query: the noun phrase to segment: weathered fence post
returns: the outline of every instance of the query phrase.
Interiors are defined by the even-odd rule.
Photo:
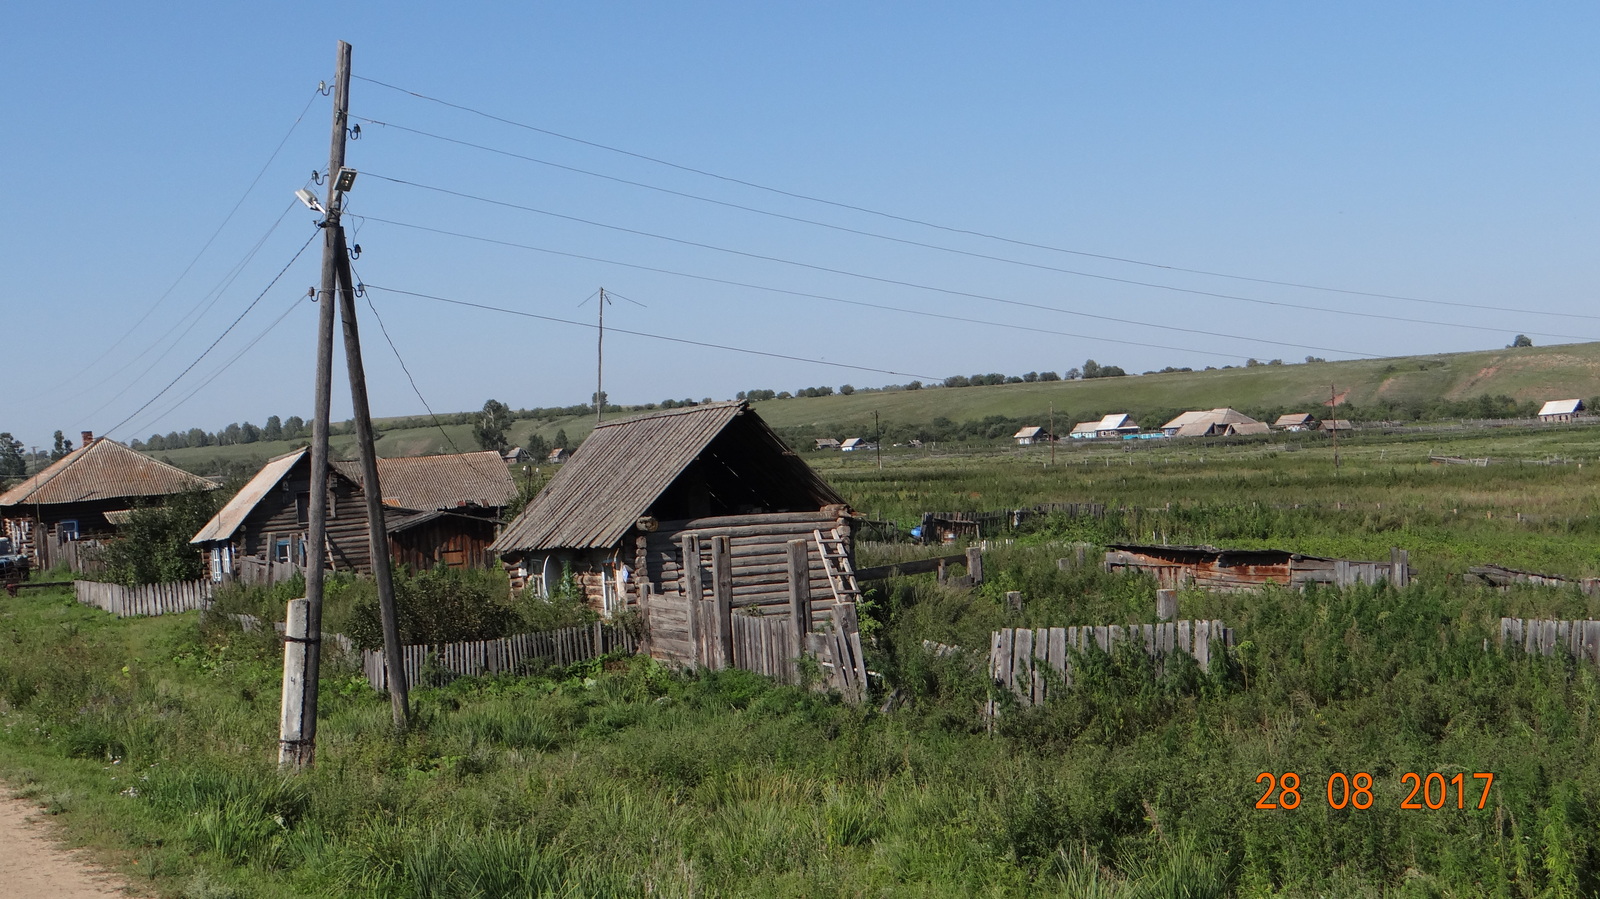
[[[971,582],[971,586],[976,587],[982,584],[984,580],[983,572],[982,551],[980,547],[970,546],[966,549],[968,576]]]
[[[685,597],[687,602],[687,630],[690,653],[697,665],[702,663],[708,656],[703,647],[706,637],[701,627],[700,607],[703,597],[702,572],[698,534],[689,533],[682,536],[682,567]]]
[[[1409,556],[1408,551],[1394,546],[1391,550],[1391,566],[1390,583],[1392,587],[1401,588],[1408,586],[1409,582]]]
[[[1156,614],[1159,621],[1167,621],[1175,619],[1177,612],[1177,604],[1176,591],[1171,589],[1157,589],[1156,594]]]
[[[810,584],[807,540],[797,539],[787,542],[787,571],[789,582],[789,600],[796,658],[804,654],[806,646],[806,634],[811,630]]]
[[[732,563],[729,537],[719,536],[712,540],[712,573],[715,604],[716,668],[727,668],[733,666],[733,647],[731,630],[732,580]]]
[[[284,642],[284,673],[282,683],[279,766],[284,769],[295,767],[302,759],[302,745],[305,741],[307,730],[304,712],[305,686],[304,679],[309,627],[309,603],[306,598],[289,600],[286,615],[286,628]]]

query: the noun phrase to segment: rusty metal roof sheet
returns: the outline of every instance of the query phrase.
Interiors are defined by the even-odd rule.
[[[205,479],[144,455],[120,443],[101,437],[78,449],[0,495],[0,507],[24,505],[49,505],[108,499],[162,496],[194,489],[212,489],[216,486]]]
[[[467,505],[497,508],[505,505],[516,492],[515,483],[501,454],[491,450],[473,453],[410,457],[378,458],[377,463],[384,504],[416,510],[431,511]],[[360,462],[335,462],[332,467],[359,484],[364,482]]]
[[[490,550],[505,553],[542,549],[606,548],[613,546],[685,470],[726,433],[734,433],[741,442],[735,449],[748,461],[759,467],[769,480],[792,483],[816,501],[816,508],[844,501],[781,442],[780,438],[743,402],[729,402],[673,410],[600,424],[531,504],[496,540]]]
[[[249,514],[259,503],[289,472],[309,451],[308,447],[271,459],[189,542],[195,544],[213,541],[229,540],[243,523]]]

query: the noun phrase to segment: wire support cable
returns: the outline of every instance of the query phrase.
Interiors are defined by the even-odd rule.
[[[524,130],[700,176],[780,196],[945,232],[1000,242],[1016,246],[1167,271],[1267,285],[1372,298],[1493,311],[1600,320],[1600,316],[1575,313],[1556,313],[1440,300],[1397,294],[1351,289],[1172,265],[1129,257],[1085,251],[1025,240],[973,229],[957,227],[784,189],[730,176],[562,133],[435,97],[376,79],[355,75],[357,79],[403,94]]]
[[[211,353],[214,348],[252,311],[287,272],[322,231],[314,232],[238,317],[193,361],[157,393],[121,421],[104,432],[108,434],[115,433],[136,416],[141,413],[167,392]]]
[[[829,361],[747,348],[725,345],[621,328],[607,327],[607,332],[703,348],[823,366],[936,381],[941,380],[940,376],[912,373],[847,363]],[[596,323],[576,321],[503,307],[371,284],[366,284],[364,288],[454,305],[595,330],[599,327]]]
[[[863,301],[733,280],[558,250],[376,217],[365,216],[368,221],[430,233],[567,258],[746,289],[941,320],[1044,335],[1058,336],[1137,347],[1199,354],[1211,357],[1246,360],[1246,355],[1078,333],[986,319],[971,318],[924,310]],[[1353,353],[1368,358],[1381,358],[1375,354]]]

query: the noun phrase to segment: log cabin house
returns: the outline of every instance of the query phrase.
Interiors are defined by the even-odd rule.
[[[109,517],[141,505],[157,504],[163,497],[191,490],[211,490],[216,486],[205,479],[149,457],[115,441],[83,431],[81,447],[0,495],[0,517],[4,522],[4,536],[38,568],[48,568],[56,561],[49,550],[62,543],[111,536],[115,528]]]
[[[499,513],[515,489],[509,472],[496,451],[477,453],[378,460],[391,563],[422,571],[442,563],[453,568],[483,568],[489,564],[488,546],[494,537]],[[270,460],[234,498],[190,540],[207,554],[212,581],[278,582],[304,569],[307,560],[306,535],[309,524],[310,453],[304,448]],[[369,574],[372,568],[364,492],[358,462],[330,463],[327,531],[329,569]]]
[[[831,587],[814,537],[817,531],[841,536],[846,556],[853,560],[852,512],[837,493],[806,465],[744,401],[678,409],[600,424],[525,511],[506,528],[490,549],[499,554],[515,588],[548,597],[568,572],[590,607],[610,617],[637,603],[644,592],[681,598],[701,589],[700,567],[707,564],[714,539],[727,538],[731,558],[732,604],[737,611],[788,612],[788,586],[784,559],[789,541],[805,540],[814,618],[831,609]],[[700,565],[685,573],[685,546],[699,547]],[[652,618],[652,640],[662,640],[664,623]]]

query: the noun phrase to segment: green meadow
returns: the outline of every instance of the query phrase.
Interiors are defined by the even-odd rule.
[[[281,652],[275,641],[197,614],[117,621],[53,589],[0,599],[0,777],[50,812],[72,839],[158,895],[181,897],[801,896],[1410,897],[1581,897],[1600,891],[1600,675],[1592,666],[1495,648],[1500,616],[1592,618],[1600,599],[1554,588],[1487,589],[1461,577],[1468,564],[1496,563],[1576,576],[1600,574],[1595,545],[1596,432],[1580,426],[1357,434],[1338,446],[1313,433],[1234,441],[1072,445],[979,451],[892,450],[883,455],[805,454],[864,514],[910,526],[923,511],[990,510],[1066,501],[1106,503],[1105,518],[1042,518],[990,537],[981,590],[949,590],[927,576],[896,579],[863,602],[869,666],[882,676],[869,706],[735,672],[679,672],[633,657],[417,691],[410,734],[390,733],[387,702],[336,658],[323,685],[318,765],[296,776],[274,771]],[[1180,617],[1223,619],[1239,642],[1203,669],[1183,656],[1159,670],[1135,650],[1078,655],[1071,688],[1043,706],[1022,709],[986,681],[983,658],[993,629],[1154,621],[1151,580],[1056,564],[1072,543],[1154,539],[1372,558],[1406,546],[1420,575],[1411,586],[1179,595]],[[1369,792],[1344,794],[1335,775],[1371,777]],[[862,563],[908,552],[903,546],[864,545]],[[1431,464],[1433,455],[1493,459],[1487,467]],[[1268,784],[1293,773],[1299,788],[1265,795]],[[924,640],[960,648],[934,657]]]

